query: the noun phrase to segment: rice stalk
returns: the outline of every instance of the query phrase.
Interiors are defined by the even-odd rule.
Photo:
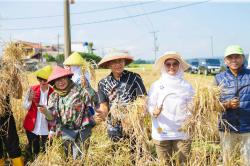
[[[140,97],[142,98],[139,98],[135,101],[128,104],[124,105],[117,103],[113,105],[112,106],[110,112],[111,116],[114,123],[121,122],[122,124],[124,134],[130,139],[130,144],[135,147],[135,151],[136,151],[133,156],[134,157],[137,164],[149,165],[156,160],[152,157],[151,152],[151,148],[153,145],[150,139],[149,132],[147,131],[150,131],[149,127],[151,127],[150,123],[150,118],[148,117],[145,118],[145,112],[146,98]]]
[[[47,146],[46,151],[45,153],[40,153],[36,159],[31,163],[27,163],[28,166],[40,166],[49,165],[54,166],[65,165],[65,166],[67,165],[65,157],[63,152],[62,145],[62,140],[57,138],[54,138],[51,146]]]
[[[90,62],[87,62],[84,58],[84,62],[81,69],[82,69],[82,73],[84,73],[88,72],[89,73],[91,77],[89,78],[91,78],[91,82],[90,83],[92,87],[95,85],[96,81],[96,75],[95,70],[93,66]]]
[[[207,77],[203,82],[201,76],[197,77],[194,75],[188,75],[190,82],[194,83],[196,79],[199,80],[199,84],[193,85],[199,95],[197,94],[194,99],[196,104],[194,108],[199,110],[192,110],[191,112],[194,117],[186,127],[192,136],[192,144],[191,153],[185,166],[207,166],[222,165],[221,149],[219,143],[217,124],[218,124],[218,115],[222,110],[216,110],[211,108],[221,108],[218,102],[218,94],[211,94],[218,91],[212,88],[208,83],[211,77]],[[115,165],[124,166],[131,165],[130,146],[130,140],[125,140],[115,143],[111,142],[107,135],[105,122],[95,126],[92,131],[92,135],[90,139],[90,146],[84,160],[74,160],[70,158],[66,161],[62,147],[62,142],[59,140],[54,142],[51,147],[47,150],[47,154],[40,154],[38,158],[32,163],[28,164],[33,165],[79,165],[83,164],[89,166],[117,166]],[[147,155],[142,155],[142,159],[137,159],[137,165],[147,165],[154,166],[163,165],[156,157],[155,149],[149,134],[151,134],[151,120],[149,116],[142,118],[143,114],[139,114],[142,119],[142,123],[135,122],[130,126],[140,126],[136,131],[138,134],[142,125],[143,131],[142,136],[139,136],[139,146],[141,143],[142,138],[146,138],[145,143],[148,148],[147,150]],[[21,107],[21,103],[14,101],[12,106],[14,111],[13,111],[16,121],[22,147],[27,143],[26,137],[22,130],[22,123],[25,112]],[[229,164],[225,166],[242,165],[242,161],[239,157],[239,151],[232,153]],[[139,106],[132,106],[136,104],[130,103],[131,113],[135,110],[134,114],[144,112],[141,106],[144,105],[146,99],[141,99],[142,103],[139,102]],[[103,78],[103,76],[108,74],[109,70],[97,70],[98,78]],[[154,79],[147,74],[142,76],[147,82],[148,86]],[[176,159],[174,153],[172,160],[173,166]],[[136,116],[134,115],[135,119],[141,119]],[[114,146],[118,148],[115,151],[113,148]],[[134,156],[140,156],[137,152]],[[148,138],[144,136],[147,133]],[[204,128],[206,129],[200,129],[197,127]],[[31,79],[35,80],[35,76]],[[205,132],[205,136],[201,134]],[[210,130],[213,132],[209,134]],[[193,126],[197,124],[199,126]],[[130,130],[130,127],[126,128]],[[124,115],[128,115],[128,113]]]
[[[192,140],[211,141],[215,141],[215,142],[219,140],[218,131],[218,120],[219,114],[223,111],[223,107],[219,101],[219,89],[216,87],[205,85],[198,84],[196,88],[195,87],[196,91],[193,101],[193,106],[191,110],[190,109],[191,115],[184,123],[181,130],[185,132],[189,135]]]
[[[18,93],[18,92],[22,91],[22,84],[26,84],[24,71],[22,66],[21,59],[24,55],[24,51],[21,45],[17,45],[14,43],[8,43],[4,49],[4,51],[0,65],[0,81],[1,79],[0,86],[0,116],[3,116],[5,112],[10,110],[11,106],[11,105],[8,104],[7,100],[9,100],[9,97],[13,96],[16,97]]]

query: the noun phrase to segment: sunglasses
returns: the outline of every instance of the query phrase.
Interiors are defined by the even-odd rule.
[[[176,67],[180,66],[179,65],[179,63],[177,62],[169,63],[171,62],[166,62],[165,65],[167,68],[170,68],[171,66]]]
[[[47,82],[47,80],[42,78],[37,77],[37,80],[40,82]]]

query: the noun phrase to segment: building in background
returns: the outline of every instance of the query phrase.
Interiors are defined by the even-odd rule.
[[[93,54],[93,52],[95,49],[93,47],[93,42],[72,42],[71,47],[71,51],[74,52],[80,52],[89,53]]]

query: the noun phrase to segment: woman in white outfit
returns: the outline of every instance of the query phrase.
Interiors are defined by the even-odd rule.
[[[194,91],[190,83],[189,83],[183,78],[184,72],[189,66],[182,58],[177,52],[167,52],[156,61],[155,66],[156,70],[161,71],[161,77],[156,81],[152,85],[149,92],[148,110],[152,117],[152,137],[156,147],[156,151],[159,159],[169,165],[174,153],[176,157],[177,157],[175,161],[181,164],[185,163],[190,151],[191,147],[191,142],[187,134],[180,131],[180,129],[183,123],[190,114],[190,110],[192,107],[192,100],[194,93]]]

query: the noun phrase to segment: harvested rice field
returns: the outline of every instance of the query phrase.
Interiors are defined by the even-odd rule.
[[[191,117],[181,129],[189,133],[192,140],[192,148],[187,165],[194,166],[213,165],[222,165],[221,156],[220,157],[221,149],[219,143],[218,131],[217,127],[218,119],[218,114],[222,109],[218,101],[218,89],[213,86],[213,76],[203,76],[186,73],[185,78],[192,84],[196,91],[196,94],[194,98],[194,107]],[[60,139],[55,138],[51,146],[48,146],[45,154],[40,154],[34,161],[26,163],[29,165],[35,166],[44,165],[81,165],[81,164],[94,166],[105,165],[125,165],[123,166],[132,165],[130,154],[129,141],[125,140],[114,144],[108,138],[106,130],[106,124],[103,122],[97,124],[93,129],[91,138],[88,147],[88,151],[84,151],[85,156],[83,160],[66,160],[61,145],[62,143]],[[127,131],[131,136],[131,138],[136,138],[136,154],[135,152],[136,165],[163,165],[157,158],[155,148],[151,138],[151,120],[149,115],[144,116],[146,98],[140,98],[134,103],[129,105],[128,109],[134,110],[127,114],[128,120],[129,128],[134,128],[133,132]],[[26,136],[22,124],[24,118],[25,112],[22,108],[22,100],[13,100],[12,102],[13,110],[24,156],[27,143]],[[151,68],[143,69],[144,68],[131,69],[131,70],[140,74],[147,89],[148,90],[153,81],[155,81],[159,76],[159,74],[154,73]],[[96,72],[96,82],[92,84],[95,88],[99,80],[109,74],[109,70],[99,69]],[[27,85],[32,85],[37,83],[35,76],[31,73],[25,73],[26,77],[28,78],[24,88],[24,93],[27,88]],[[238,154],[232,154],[231,165],[241,165],[241,161],[237,155]],[[179,165],[174,162],[175,158],[173,154],[173,165]],[[117,146],[116,151],[112,151],[114,146]]]

